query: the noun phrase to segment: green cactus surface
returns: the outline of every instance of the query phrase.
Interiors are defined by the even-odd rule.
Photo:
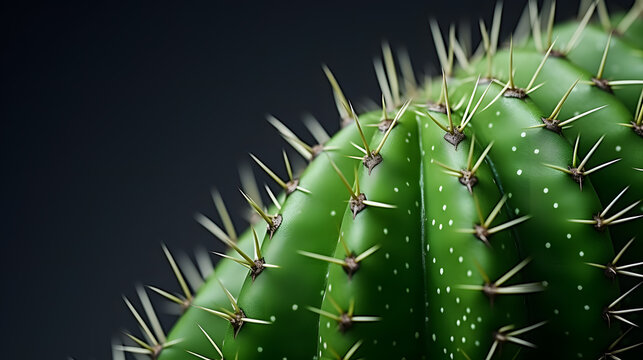
[[[142,306],[124,299],[140,326],[140,335],[127,333],[122,342],[114,345],[114,359],[141,355],[156,360],[201,359],[408,359],[637,359],[643,352],[643,335],[639,328],[643,310],[643,220],[643,1],[637,1],[628,12],[610,16],[603,1],[589,3],[576,21],[554,24],[555,1],[541,9],[530,1],[524,19],[528,32],[518,32],[501,47],[497,45],[502,6],[498,4],[491,23],[480,22],[481,50],[473,54],[462,46],[452,30],[444,37],[435,21],[430,24],[443,73],[417,85],[407,58],[396,58],[385,43],[382,58],[374,63],[382,94],[382,108],[357,114],[330,70],[325,67],[343,126],[339,132],[330,138],[317,123],[308,124],[318,144],[308,146],[275,117],[268,120],[285,140],[308,162],[302,172],[292,170],[287,152],[283,152],[286,171],[272,171],[258,157],[250,156],[275,181],[281,191],[275,194],[267,188],[272,205],[264,206],[256,186],[245,186],[241,193],[253,211],[250,228],[238,236],[218,192],[213,195],[223,226],[199,214],[196,220],[229,249],[193,294],[184,278],[186,270],[178,266],[167,247],[163,249],[179,282],[180,294],[154,287],[139,290]],[[147,294],[155,293],[179,307],[181,314],[169,333],[164,335]]]

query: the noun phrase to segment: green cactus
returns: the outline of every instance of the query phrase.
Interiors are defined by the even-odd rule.
[[[269,119],[282,137],[310,163],[298,178],[294,176],[285,151],[286,181],[252,155],[253,160],[283,188],[277,197],[268,189],[273,205],[266,208],[253,188],[241,193],[256,212],[253,226],[238,237],[218,193],[213,196],[225,229],[200,214],[196,219],[230,249],[194,295],[169,251],[163,248],[184,294],[178,295],[153,287],[149,289],[178,304],[184,312],[166,337],[144,291],[139,289],[147,321],[129,300],[125,301],[141,327],[143,337],[127,334],[126,345],[114,345],[115,358],[125,352],[148,355],[153,359],[477,359],[550,358],[617,359],[635,355],[643,348],[636,322],[640,317],[643,247],[641,243],[643,184],[643,1],[637,1],[627,14],[610,17],[602,0],[591,4],[579,21],[553,25],[555,5],[539,11],[534,1],[528,5],[532,37],[512,38],[507,48],[497,49],[502,5],[496,7],[490,33],[481,21],[484,54],[468,59],[451,30],[446,46],[435,21],[431,26],[444,74],[419,87],[406,67],[400,80],[390,47],[383,45],[383,61],[374,64],[382,92],[382,109],[357,116],[330,70],[325,67],[345,127],[330,139],[316,126],[311,126],[320,144],[309,147],[276,118]],[[599,22],[589,21],[596,11]]]

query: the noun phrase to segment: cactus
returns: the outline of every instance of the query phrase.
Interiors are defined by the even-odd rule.
[[[283,152],[287,178],[272,171],[256,155],[251,158],[282,188],[278,196],[268,190],[273,205],[265,207],[252,185],[241,192],[255,213],[251,227],[238,237],[218,192],[213,196],[224,227],[199,214],[197,221],[230,249],[194,295],[168,248],[163,249],[178,280],[182,295],[152,287],[138,290],[147,321],[132,302],[124,300],[140,326],[143,336],[127,333],[124,344],[114,345],[115,359],[128,352],[160,360],[188,359],[443,359],[584,358],[617,359],[635,355],[643,348],[636,322],[640,319],[643,246],[640,240],[643,190],[643,35],[643,1],[637,1],[627,14],[610,17],[602,0],[589,5],[578,21],[554,25],[555,3],[541,10],[531,1],[525,13],[532,35],[510,38],[508,48],[497,47],[502,7],[498,4],[490,27],[480,21],[483,54],[468,58],[451,27],[446,44],[436,21],[431,26],[443,73],[417,87],[407,58],[399,59],[404,76],[398,78],[395,60],[387,43],[383,47],[383,62],[376,59],[375,68],[382,92],[382,109],[357,115],[329,68],[325,68],[344,127],[331,138],[316,123],[308,124],[319,144],[307,145],[276,118],[268,119],[283,138],[309,162],[299,177],[293,173],[287,153]],[[148,297],[148,289],[179,305],[183,314],[165,336]],[[589,21],[596,12],[600,22]]]

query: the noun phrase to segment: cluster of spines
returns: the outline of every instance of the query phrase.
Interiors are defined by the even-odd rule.
[[[557,41],[553,40],[553,23],[555,4],[550,9],[547,24],[547,44],[543,47],[539,15],[534,2],[530,2],[527,13],[529,17],[536,50],[543,52],[547,47],[544,58],[538,62],[526,88],[522,89],[515,85],[523,80],[514,78],[513,40],[507,58],[510,69],[504,83],[493,77],[502,78],[502,70],[498,71],[498,64],[506,60],[497,55],[497,37],[501,11],[496,10],[492,27],[492,39],[487,35],[485,25],[481,22],[484,41],[484,48],[487,54],[486,78],[469,81],[473,86],[473,90],[465,83],[453,78],[455,70],[452,62],[455,56],[464,71],[472,71],[478,65],[468,61],[452,29],[449,34],[449,50],[445,49],[440,35],[434,34],[444,70],[440,98],[425,110],[421,110],[419,116],[424,116],[444,130],[444,139],[457,151],[457,145],[463,141],[469,141],[469,151],[466,164],[452,165],[436,162],[447,174],[456,176],[460,184],[465,186],[479,219],[472,229],[460,229],[462,233],[472,234],[489,248],[493,248],[488,238],[492,234],[519,224],[527,220],[529,215],[518,217],[519,209],[514,203],[504,207],[511,210],[516,216],[504,223],[493,228],[489,227],[506,202],[517,201],[503,197],[493,208],[490,215],[485,219],[481,214],[480,205],[474,189],[478,181],[476,172],[481,165],[479,161],[472,165],[472,154],[479,151],[475,149],[474,139],[466,140],[467,126],[487,93],[495,81],[501,89],[494,87],[492,92],[498,93],[480,112],[487,111],[487,115],[496,108],[504,110],[510,105],[502,105],[501,98],[529,99],[529,95],[542,87],[545,83],[533,86]],[[370,120],[368,125],[379,126],[383,132],[383,139],[375,150],[371,151],[355,111],[343,95],[337,83],[329,70],[325,68],[331,82],[342,118],[347,123],[354,122],[359,129],[358,133],[364,147],[348,140],[348,144],[361,150],[363,156],[352,156],[362,161],[368,174],[361,174],[362,178],[369,176],[382,160],[380,152],[386,139],[400,117],[394,120],[388,119],[387,114],[392,107],[401,105],[397,78],[389,47],[385,44],[384,49],[385,67],[379,60],[375,62],[376,72],[383,92],[383,117],[378,121]],[[183,296],[177,296],[156,288],[151,289],[178,304],[185,310],[192,307],[213,313],[230,322],[232,330],[232,338],[236,338],[244,321],[268,325],[274,321],[248,318],[238,304],[238,300],[221,284],[222,289],[234,311],[221,311],[202,307],[193,303],[193,297],[181,273],[169,252],[164,248],[183,291]],[[167,349],[185,339],[166,340],[151,307],[148,298],[139,291],[144,308],[152,328],[148,327],[131,303],[126,299],[127,304],[143,331],[146,341],[131,335],[127,336],[140,347],[118,346],[119,349],[135,353],[147,354],[156,359],[163,349]],[[284,152],[289,181],[282,180],[269,169],[258,158],[252,157],[277,183],[285,191],[280,200],[269,191],[277,215],[271,215],[260,205],[244,193],[244,197],[266,222],[266,231],[268,235],[263,242],[270,241],[273,235],[277,232],[282,220],[281,215],[285,197],[298,190],[310,195],[311,191],[299,186],[298,180],[294,178],[287,157]],[[604,161],[604,156],[598,161],[602,161],[588,170],[583,169],[606,135],[593,139],[590,147],[581,143],[579,133],[573,147],[573,154],[568,167],[547,163],[538,164],[544,168],[548,167],[569,175],[575,182],[582,186],[585,176],[613,164],[623,158],[619,157]],[[209,229],[221,240],[236,251],[243,258],[234,260],[249,269],[252,282],[261,274],[265,267],[269,267],[262,255],[261,248],[266,244],[259,244],[259,236],[252,230],[252,242],[255,255],[254,260],[235,244],[236,234],[231,230],[229,216],[222,214],[222,218],[226,228],[225,232],[211,223]],[[499,290],[502,284],[527,265],[528,260],[524,260],[492,282],[481,266],[478,274],[485,280],[483,285],[458,284],[459,290],[479,290],[492,300],[496,294],[530,292],[538,292],[548,285],[548,281],[508,286],[509,291]],[[606,215],[617,200],[623,196],[625,189],[616,196],[599,192],[603,204],[607,204],[601,211],[590,218],[568,219],[570,223],[591,224],[598,230],[603,230],[609,226],[624,223],[631,224],[642,215],[623,217],[627,213],[639,204],[638,199],[614,214]],[[338,247],[337,253],[346,253],[344,259],[299,249],[297,253],[305,258],[311,257],[338,265],[350,282],[352,277],[358,269],[361,261],[379,251],[382,245],[376,244],[365,250],[359,255],[349,250],[349,246]],[[540,123],[523,127],[533,129],[542,128],[570,137],[562,131],[573,122],[603,109],[606,105],[587,110],[582,113],[574,113],[565,120],[557,120],[565,102],[580,81],[576,80],[559,99],[550,116],[540,118]],[[342,333],[349,329],[347,320],[381,321],[381,317],[376,315],[359,317],[354,316],[355,306],[354,299],[350,301],[346,312],[327,291],[322,291],[322,304],[330,304],[340,315],[333,315],[322,306],[315,307],[309,304],[303,304],[316,315],[329,316],[338,322]],[[360,192],[357,171],[355,175],[355,187],[351,186],[349,180],[341,173],[347,173],[337,167],[334,161],[329,157],[328,162],[340,175],[340,179],[350,192],[349,207],[353,222],[360,219],[355,217],[369,204],[381,207],[394,207],[389,204],[367,199],[366,195]],[[323,151],[337,151],[347,147],[338,145],[328,146],[324,145],[308,146],[276,119],[272,119],[271,123],[277,128],[284,139],[308,160],[313,160]],[[543,320],[515,331],[513,324],[498,328],[493,337],[487,357],[491,359],[500,343],[509,342],[528,347],[536,345],[516,336],[545,325]],[[572,34],[566,46],[560,50],[553,51],[557,57],[563,58],[570,55],[579,41],[593,11],[598,8],[602,26],[612,29],[612,25],[606,20],[604,2],[593,2],[583,16],[580,25]],[[589,80],[582,81],[583,84],[594,86],[609,93],[613,92],[611,86],[640,85],[641,80],[604,80],[604,69],[612,38],[608,37],[597,75]],[[627,270],[641,264],[636,262],[628,265],[616,266],[616,263],[633,243],[631,238],[611,261],[604,265],[586,261],[584,265],[601,268],[613,278],[616,273],[640,279],[640,274]],[[616,306],[640,285],[636,284],[625,291],[607,306],[602,313],[609,323],[614,319],[629,325],[636,325],[622,316],[637,310],[636,308],[616,310]],[[335,350],[327,350],[337,358],[346,359],[352,357],[364,344],[363,338],[344,345],[345,355],[341,355]],[[617,348],[619,343],[628,331],[618,337],[607,347],[602,355],[606,358],[617,358],[618,354],[639,344]],[[633,118],[620,124],[636,133],[641,124],[641,94]],[[489,144],[478,158],[483,160],[490,152],[490,159],[495,158],[491,143],[494,136],[490,130],[485,136],[479,132],[481,125],[476,127],[476,133]],[[633,14],[641,11],[641,2],[637,2],[630,13],[614,28],[622,34],[627,28],[627,24],[633,22]],[[473,108],[471,108],[478,83],[493,79]],[[447,82],[458,84],[455,93],[463,99],[455,105],[449,104],[449,93]],[[204,328],[198,325],[196,329],[205,336],[215,350],[222,356],[216,343]],[[496,173],[505,165],[499,162],[490,164],[495,176],[493,182],[504,178]],[[577,167],[577,155],[580,143],[580,148],[590,148],[581,162]],[[453,126],[452,112],[458,112],[462,119],[460,126]],[[466,97],[461,91],[472,90],[466,109],[462,112]],[[535,98],[537,103],[544,104],[553,103],[548,97]],[[511,184],[504,183],[497,185],[504,187],[503,192],[511,188]],[[448,125],[444,125],[439,119],[445,113]],[[422,201],[432,201],[425,191]],[[407,80],[402,82],[410,89],[413,82]],[[390,184],[374,183],[376,189]],[[205,359],[205,356],[195,352],[189,352],[193,355]],[[405,112],[407,104],[396,114],[400,115]],[[535,107],[529,105],[528,109],[533,115]],[[250,350],[255,353],[264,351],[259,348]],[[429,124],[418,120],[420,127]],[[632,170],[640,172],[641,164]],[[640,190],[628,198],[639,196]],[[520,176],[523,169],[518,169],[516,174]],[[634,153],[630,163],[637,160]],[[466,352],[461,351],[462,356],[469,357]],[[525,131],[521,131],[519,136],[524,137]],[[611,197],[608,204],[604,198]],[[202,224],[208,224],[202,217]],[[636,228],[618,227],[631,230]],[[521,65],[530,61],[520,61]],[[247,283],[243,288],[252,286]],[[432,29],[438,26],[432,23]],[[238,350],[233,356],[239,356]],[[573,106],[574,112],[579,107]],[[508,191],[508,198],[513,194]],[[296,311],[295,304],[291,308]],[[343,240],[338,242],[346,245]],[[488,125],[494,125],[489,120]],[[591,177],[593,184],[595,176]]]

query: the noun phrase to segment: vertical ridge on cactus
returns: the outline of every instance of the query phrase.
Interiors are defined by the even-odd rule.
[[[529,39],[511,38],[507,48],[498,47],[502,4],[497,5],[489,33],[485,21],[480,21],[482,42],[478,56],[467,57],[465,41],[458,40],[454,26],[444,38],[435,19],[429,23],[443,72],[418,88],[409,61],[403,56],[396,61],[388,43],[382,45],[383,59],[374,60],[376,77],[382,92],[382,109],[357,115],[328,66],[324,66],[344,128],[330,138],[316,122],[307,123],[319,145],[309,146],[273,116],[267,119],[287,142],[309,162],[301,175],[294,173],[287,154],[283,152],[287,178],[279,175],[251,153],[251,158],[281,187],[282,194],[268,193],[274,205],[265,209],[255,191],[240,191],[259,217],[250,229],[237,236],[218,192],[212,194],[225,229],[200,214],[196,219],[230,249],[194,295],[168,249],[163,248],[180,285],[181,295],[153,287],[148,288],[180,306],[182,314],[166,337],[143,289],[139,291],[148,323],[128,299],[124,300],[142,330],[142,337],[127,333],[124,345],[115,345],[115,359],[125,352],[162,360],[193,358],[208,359],[450,359],[577,358],[624,359],[643,349],[641,289],[643,194],[643,142],[641,131],[643,89],[643,1],[638,0],[625,15],[610,17],[603,1],[593,1],[580,12],[579,20],[555,25],[555,1],[543,10],[532,0],[524,12],[532,35]]]

